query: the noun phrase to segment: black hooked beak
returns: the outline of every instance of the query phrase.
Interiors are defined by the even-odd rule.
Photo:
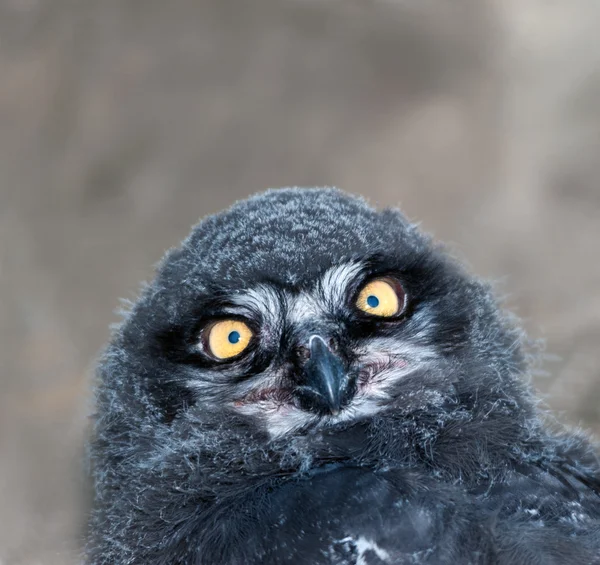
[[[312,335],[309,340],[308,347],[304,348],[307,358],[303,368],[303,378],[297,391],[302,408],[321,413],[327,413],[336,416],[344,406],[348,404],[354,392],[354,382],[349,377],[342,361],[328,346],[320,335]]]

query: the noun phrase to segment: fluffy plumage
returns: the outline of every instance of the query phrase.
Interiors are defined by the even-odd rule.
[[[332,189],[286,189],[259,194],[201,222],[179,248],[169,251],[155,276],[117,330],[98,367],[97,404],[91,453],[95,491],[87,551],[87,564],[349,564],[600,564],[600,462],[583,434],[547,427],[526,382],[529,369],[525,338],[513,319],[500,310],[489,288],[467,272],[396,210],[376,211],[361,200]],[[223,316],[242,317],[257,334],[249,351],[228,363],[208,357],[200,338],[208,323]],[[394,276],[406,294],[406,307],[396,319],[378,320],[357,313],[352,299],[363,284],[377,276]],[[301,394],[306,388],[298,375],[311,375],[306,345],[314,335],[322,336],[323,359],[335,367],[343,394],[331,409]]]

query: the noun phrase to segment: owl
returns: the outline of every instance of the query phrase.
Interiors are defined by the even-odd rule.
[[[268,564],[355,565],[422,564],[451,565],[600,564],[600,461],[593,445],[582,433],[561,427],[541,409],[528,383],[533,356],[528,341],[515,319],[501,309],[491,290],[394,208],[378,211],[359,198],[329,189],[279,189],[254,196],[200,222],[181,245],[166,254],[154,278],[124,315],[98,365],[90,456],[94,494],[85,552],[87,565],[233,565]]]

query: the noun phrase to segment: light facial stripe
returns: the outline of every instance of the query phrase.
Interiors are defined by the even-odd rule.
[[[267,324],[275,324],[281,317],[281,295],[274,289],[266,285],[259,285],[254,288],[238,293],[232,297],[232,303],[243,308],[245,308],[252,312],[256,312],[262,316]]]
[[[325,305],[317,297],[310,293],[302,292],[300,294],[288,297],[288,301],[287,322],[293,325],[299,325],[306,321],[313,321],[322,317],[325,312]]]
[[[352,262],[329,269],[322,278],[319,284],[319,293],[326,299],[330,306],[338,306],[344,303],[348,297],[348,290],[351,284],[360,272],[362,268],[361,264],[357,262]]]
[[[315,287],[309,291],[289,297],[288,302],[288,321],[293,324],[298,324],[308,320],[317,320],[333,309],[340,307],[346,302],[350,285],[362,268],[359,263],[353,262],[330,268],[323,276]]]

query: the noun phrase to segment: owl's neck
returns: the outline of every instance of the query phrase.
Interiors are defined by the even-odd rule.
[[[469,407],[455,402],[427,408],[404,415],[390,410],[368,419],[335,427],[315,429],[306,433],[269,442],[263,433],[246,426],[241,427],[210,424],[195,437],[198,443],[195,448],[202,471],[201,487],[217,494],[222,488],[230,493],[234,484],[246,489],[254,484],[313,474],[333,464],[370,467],[376,469],[395,468],[425,468],[443,479],[477,484],[497,479],[512,468],[518,460],[535,451],[541,432],[538,419],[516,403],[506,399]]]

